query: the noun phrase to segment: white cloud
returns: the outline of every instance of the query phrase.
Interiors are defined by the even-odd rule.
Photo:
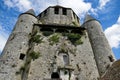
[[[105,34],[112,48],[114,48],[112,47],[116,48],[120,47],[120,15],[116,23],[114,24],[110,27],[109,27],[105,30]]]
[[[99,3],[96,8],[92,8],[92,3],[88,2],[84,2],[84,0],[73,0],[75,1],[71,0],[58,0],[59,2],[58,6],[59,5],[72,8],[79,16],[81,18],[83,18],[86,13],[90,11],[90,15],[91,14],[97,15],[98,11],[103,10],[105,6],[106,6],[109,1],[110,3],[110,0],[99,0]],[[12,8],[17,8],[20,10],[18,11],[24,12],[30,9],[31,8],[33,8],[35,11],[36,12],[38,13],[42,11],[46,8],[50,6],[58,5],[57,4],[57,0],[4,0],[4,2],[9,8],[14,7]]]
[[[37,11],[36,12],[40,11],[39,12],[50,6],[57,5],[57,1],[55,0],[49,1],[51,0],[4,0],[5,5],[6,5],[11,8],[11,7],[15,7],[19,9],[19,10],[23,12],[24,11],[28,10],[28,9],[32,8]],[[83,1],[85,0],[73,0],[75,1],[71,0],[62,0],[58,3],[62,6],[69,7],[73,9],[77,14],[82,15],[84,13],[88,12],[91,8],[91,3],[87,3]]]
[[[61,5],[67,7],[68,7],[72,8],[75,12],[81,16],[82,15],[86,13],[92,8],[91,3],[87,3],[83,1],[85,0],[73,0],[75,1],[71,0],[61,0],[60,6]]]
[[[31,2],[28,0],[4,0],[4,4],[8,6],[9,8],[13,7],[11,8],[15,8],[15,7],[19,9],[19,11],[25,11],[31,8],[32,8]]]
[[[4,47],[8,37],[8,33],[7,35],[6,33],[0,24],[0,53],[2,51]]]
[[[99,11],[100,12],[104,12],[108,10],[107,8],[106,10],[106,5],[109,4],[107,3],[111,1],[109,0],[99,0],[99,5],[98,3],[97,7],[93,8],[90,9],[91,13],[95,15],[96,16],[98,16]]]
[[[109,0],[99,0],[99,8],[101,9],[109,2],[111,1]]]

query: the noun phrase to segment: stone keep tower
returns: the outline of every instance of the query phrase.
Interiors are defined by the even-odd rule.
[[[49,7],[37,16],[35,16],[35,14],[33,10],[32,9],[20,15],[18,20],[10,36],[2,53],[0,57],[0,80],[97,80],[101,78],[105,73],[114,61],[115,60],[113,54],[104,34],[101,27],[100,22],[88,15],[86,16],[85,21],[82,25],[80,25],[78,16],[77,16],[71,8],[67,8],[60,6],[52,6],[50,7]]]

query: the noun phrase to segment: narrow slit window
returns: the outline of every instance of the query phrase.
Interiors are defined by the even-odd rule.
[[[62,10],[63,15],[67,15],[67,10],[68,9],[64,8]]]
[[[24,60],[25,54],[21,53],[19,59]]]
[[[55,14],[59,14],[59,8],[54,8],[54,12]]]

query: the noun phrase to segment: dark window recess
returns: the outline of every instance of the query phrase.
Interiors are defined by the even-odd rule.
[[[112,55],[108,56],[108,57],[110,61],[111,62],[115,61],[114,60]]]
[[[79,24],[79,17],[77,17],[77,20]]]
[[[55,14],[59,14],[59,8],[54,8],[54,12]]]
[[[23,60],[25,56],[25,54],[21,53],[19,59]]]
[[[76,19],[75,13],[73,12],[74,19]]]
[[[51,75],[51,79],[59,79],[60,77],[58,72],[53,72]]]
[[[68,9],[64,8],[62,10],[63,15],[67,15],[67,10]]]

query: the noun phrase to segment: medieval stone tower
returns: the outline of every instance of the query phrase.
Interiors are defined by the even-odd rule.
[[[106,72],[110,68],[111,64],[115,61],[115,59],[112,52],[107,40],[103,32],[101,27],[100,22],[88,15],[87,15],[83,24],[82,25],[79,23],[79,19],[78,17],[71,8],[67,8],[60,6],[56,5],[58,6],[51,6],[49,7],[37,16],[35,14],[33,10],[32,9],[20,15],[16,24],[10,36],[2,53],[0,57],[0,80],[99,80]],[[104,79],[107,80],[111,80],[109,79]],[[106,75],[104,77],[108,75],[106,73]],[[113,80],[115,79],[110,79]]]

